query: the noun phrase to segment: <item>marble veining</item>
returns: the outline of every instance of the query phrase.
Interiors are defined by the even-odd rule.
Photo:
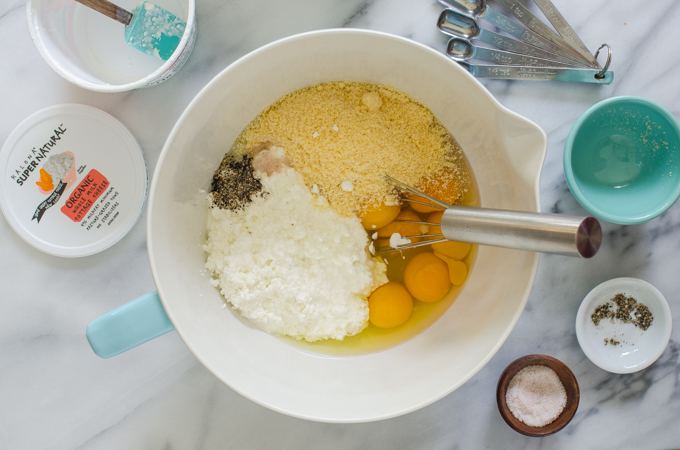
[[[655,285],[667,297],[675,320],[680,319],[678,268],[680,264],[680,205],[675,205],[659,218],[645,224],[626,227],[604,223],[605,244],[593,260],[585,261],[542,255],[534,288],[517,326],[492,360],[464,386],[432,405],[402,417],[368,424],[338,425],[309,422],[274,413],[238,395],[202,367],[174,332],[115,358],[102,361],[91,352],[83,334],[91,319],[154,288],[146,251],[145,214],[126,238],[105,252],[87,258],[71,260],[47,256],[27,245],[0,218],[0,449],[302,449],[578,449],[680,449],[680,331],[674,329],[669,346],[656,364],[633,375],[614,375],[598,369],[581,352],[574,333],[574,321],[581,299],[598,283],[619,276],[637,276]],[[402,35],[443,52],[447,39],[436,31],[435,21],[442,7],[433,0],[313,1],[291,0],[284,2],[198,0],[198,37],[193,54],[178,75],[157,87],[120,94],[102,94],[82,90],[59,78],[40,57],[28,33],[23,0],[5,0],[0,3],[0,39],[6,43],[0,51],[0,143],[28,114],[57,103],[82,103],[102,109],[125,123],[140,141],[151,175],[166,137],[186,105],[209,80],[237,58],[276,39],[310,30],[337,27],[367,28]],[[506,107],[536,122],[548,133],[548,152],[541,179],[542,210],[570,214],[585,214],[566,187],[562,167],[562,150],[572,123],[598,100],[617,95],[637,95],[653,99],[680,118],[680,4],[675,0],[658,0],[644,4],[631,0],[553,0],[591,51],[605,41],[613,47],[615,80],[611,86],[485,80],[481,82]],[[581,389],[581,404],[573,422],[559,434],[532,440],[514,432],[502,421],[495,404],[495,384],[504,367],[518,356],[542,352],[561,359],[576,373]]]

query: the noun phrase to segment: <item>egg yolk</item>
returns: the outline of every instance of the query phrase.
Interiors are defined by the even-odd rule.
[[[422,180],[414,187],[430,196],[449,204],[454,204],[460,195],[461,191],[459,183],[457,179],[449,174],[446,175],[436,176]],[[441,208],[424,205],[417,203],[410,203],[412,208],[418,212],[424,213],[437,211],[441,211]],[[409,193],[408,198],[427,203],[432,203],[428,200],[421,196]]]
[[[469,252],[472,244],[454,241],[448,241],[446,242],[432,244],[432,248],[435,253],[439,253],[452,259],[459,261],[463,259]],[[440,211],[431,213],[427,218],[427,222],[436,223],[440,223],[444,212]],[[441,226],[430,226],[430,233],[435,234],[441,234]]]
[[[402,236],[415,236],[427,233],[428,227],[425,225],[392,221],[387,225],[378,230],[378,237],[387,238],[391,237],[393,233],[398,233]],[[420,217],[415,213],[411,211],[401,211],[398,215],[395,220],[422,221]],[[411,242],[415,242],[420,239],[414,238],[410,238]]]
[[[393,328],[403,324],[408,320],[411,315],[413,308],[413,301],[411,296],[407,290],[402,284],[395,282],[388,282],[377,289],[371,294],[368,301],[369,305],[369,321],[378,328]]]
[[[435,302],[440,300],[446,295],[450,288],[451,284],[448,266],[443,260],[435,256],[433,252],[419,253],[411,259],[407,265],[404,272],[404,283],[409,292],[417,299],[424,302]]]
[[[399,205],[393,205],[379,204],[367,208],[360,216],[361,221],[365,230],[374,231],[387,225],[395,219],[401,210]]]
[[[442,254],[435,252],[435,256],[441,259],[447,264],[449,272],[449,276],[450,280],[453,285],[458,286],[462,285],[465,281],[467,277],[468,272],[466,264],[461,261],[456,260],[448,257]]]

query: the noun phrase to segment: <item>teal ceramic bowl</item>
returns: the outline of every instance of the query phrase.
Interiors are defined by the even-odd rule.
[[[680,195],[680,126],[675,118],[661,106],[644,98],[629,96],[611,98],[598,103],[585,112],[574,125],[567,139],[564,154],[564,170],[567,183],[571,191],[580,204],[595,217],[612,223],[628,225],[641,223],[657,217],[673,205]]]

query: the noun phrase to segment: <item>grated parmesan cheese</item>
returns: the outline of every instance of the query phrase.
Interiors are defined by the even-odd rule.
[[[283,147],[297,170],[309,186],[316,184],[324,193],[332,208],[345,217],[360,215],[368,207],[382,203],[393,205],[399,201],[393,186],[384,179],[385,173],[411,186],[417,186],[419,182],[437,172],[439,177],[456,178],[461,186],[466,186],[469,176],[462,165],[462,151],[451,135],[427,107],[411,97],[390,86],[356,82],[327,82],[296,91],[282,97],[259,114],[244,130],[232,147],[233,154],[244,154],[265,143]],[[352,179],[352,191],[345,190],[342,183]]]
[[[367,252],[368,238],[358,217],[342,217],[325,203],[324,209],[313,205],[323,197],[311,195],[300,174],[289,168],[269,176],[258,171],[266,195],[253,197],[247,208],[234,211],[216,208],[210,208],[207,244],[203,248],[208,254],[206,266],[213,275],[212,282],[232,306],[267,332],[312,341],[323,339],[339,339],[359,333],[368,325],[368,312],[367,297],[375,288],[387,282],[385,263],[372,259]]]

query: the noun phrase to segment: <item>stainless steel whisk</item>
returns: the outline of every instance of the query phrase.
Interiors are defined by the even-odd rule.
[[[423,239],[420,241],[393,247],[384,245],[376,248],[376,253],[381,254],[443,242],[448,240],[516,249],[520,250],[576,256],[587,258],[594,256],[601,244],[602,234],[599,222],[594,217],[580,217],[552,214],[513,211],[452,205],[428,195],[387,175],[387,179],[401,189],[420,196],[432,203],[427,203],[412,199],[404,199],[405,201],[422,204],[441,209],[443,213],[441,224],[422,221],[396,220],[400,222],[441,227],[442,233],[402,237],[406,239]]]

